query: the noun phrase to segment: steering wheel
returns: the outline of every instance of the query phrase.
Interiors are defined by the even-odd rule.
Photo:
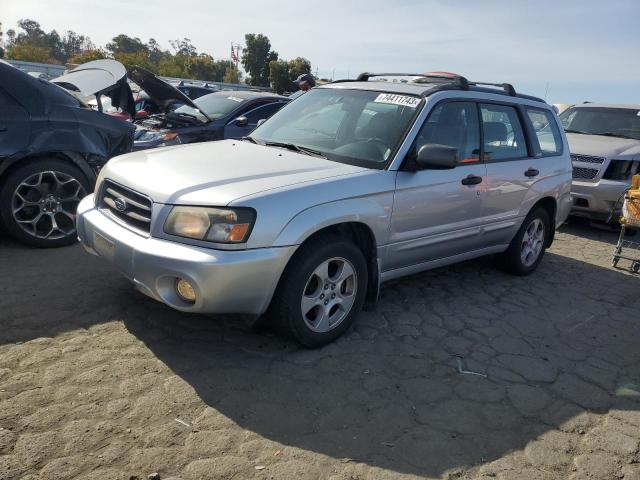
[[[373,143],[375,144],[383,147],[381,151],[384,154],[387,150],[391,150],[391,148],[387,143],[387,142],[382,139],[378,137],[371,137],[371,138],[364,140],[364,142],[369,143]]]

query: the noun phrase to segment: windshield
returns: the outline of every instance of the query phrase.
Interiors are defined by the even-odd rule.
[[[240,106],[246,100],[236,96],[231,93],[213,93],[202,96],[192,101],[197,105],[198,110],[188,105],[181,106],[175,110],[175,113],[194,116],[203,122],[209,121],[207,117],[213,121],[226,115]],[[205,114],[204,116],[201,112]]]
[[[586,134],[615,136],[623,138],[630,138],[640,140],[640,109],[623,108],[575,107],[566,110],[559,117],[565,130],[569,133],[581,133]]]
[[[292,144],[296,146],[313,150],[334,161],[378,169],[384,168],[394,151],[399,145],[422,103],[420,97],[359,90],[324,88],[309,91],[282,109],[251,134],[251,138],[260,143]]]

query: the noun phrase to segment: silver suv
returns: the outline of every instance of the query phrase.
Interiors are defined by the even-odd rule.
[[[574,215],[587,217],[594,220],[617,219],[614,215],[621,205],[621,198],[630,185],[632,176],[640,171],[640,105],[623,105],[587,103],[570,107],[559,116],[567,135],[573,163],[573,186],[572,190],[574,203],[572,211]]]
[[[109,260],[146,295],[184,312],[264,314],[279,328],[307,347],[328,343],[347,330],[365,302],[376,300],[381,282],[487,254],[497,254],[500,266],[520,276],[534,271],[552,241],[555,228],[565,220],[570,210],[571,163],[564,133],[551,106],[537,98],[517,94],[510,84],[486,86],[452,75],[421,75],[408,83],[374,80],[399,74],[362,74],[357,81],[342,81],[315,88],[290,103],[244,139],[170,147],[124,155],[111,160],[101,172],[95,192],[79,204],[77,222],[79,237],[88,251]]]

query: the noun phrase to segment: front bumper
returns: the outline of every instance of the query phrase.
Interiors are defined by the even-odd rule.
[[[609,216],[613,209],[614,217],[620,212],[622,204],[621,200],[624,193],[629,187],[628,183],[603,179],[596,182],[583,182],[573,181],[571,191],[573,200],[573,204],[571,212],[573,215],[582,216],[598,220],[606,220]]]
[[[289,259],[295,250],[294,246],[245,250],[227,251],[196,247],[165,240],[143,236],[130,230],[109,218],[95,207],[93,194],[81,201],[78,207],[77,224],[78,238],[88,252],[106,259],[131,280],[138,289],[149,296],[178,310],[199,313],[234,313],[258,315],[266,311],[281,275]],[[183,278],[192,284],[196,293],[196,301],[192,304],[180,299],[175,290],[176,278]]]

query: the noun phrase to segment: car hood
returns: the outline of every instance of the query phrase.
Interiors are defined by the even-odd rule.
[[[566,134],[571,153],[609,158],[632,158],[640,156],[640,140],[628,139],[598,135],[591,135],[571,133]]]
[[[79,93],[84,97],[104,95],[109,97],[113,106],[121,109],[135,117],[135,104],[130,87],[127,82],[127,72],[122,64],[114,60],[107,59],[105,60],[97,60],[85,63],[52,80],[52,82],[70,91]]]
[[[161,105],[166,109],[172,103],[177,102],[188,105],[199,111],[199,108],[192,100],[179,90],[170,84],[162,80],[151,72],[139,66],[135,66],[128,70],[129,78],[139,86],[143,90],[155,101]]]
[[[361,167],[347,165],[278,148],[263,146],[241,141],[226,140],[139,151],[112,159],[101,172],[99,181],[108,178],[149,196],[155,203],[224,206],[239,198],[295,184],[320,180],[328,178],[359,173],[368,170]]]

